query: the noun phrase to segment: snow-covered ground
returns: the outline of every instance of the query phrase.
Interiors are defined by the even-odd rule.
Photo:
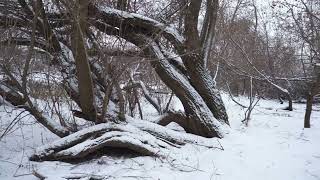
[[[90,175],[110,179],[125,179],[186,180],[202,179],[207,180],[320,180],[320,106],[315,106],[312,116],[312,129],[303,129],[303,121],[305,104],[294,104],[294,112],[289,112],[281,109],[285,106],[270,100],[261,100],[254,111],[248,128],[240,124],[243,118],[244,110],[232,102],[226,95],[223,100],[226,104],[232,129],[230,134],[223,139],[219,140],[224,150],[206,148],[194,145],[187,145],[173,153],[176,159],[159,159],[151,157],[146,157],[104,156],[100,158],[77,164],[73,164],[58,162],[47,162],[37,163],[28,161],[28,157],[36,148],[57,138],[38,125],[28,116],[17,122],[16,129],[0,141],[0,180],[21,179],[25,180],[38,179],[30,174],[34,170],[53,180],[64,179],[73,176],[86,176]],[[16,111],[10,116],[7,112],[11,112],[13,108],[0,106],[0,127],[4,127],[7,123],[11,122],[20,111]],[[152,108],[145,108],[150,112],[148,118],[154,113]],[[247,103],[247,98],[240,98],[240,102]],[[179,103],[175,103],[176,108],[180,108]]]

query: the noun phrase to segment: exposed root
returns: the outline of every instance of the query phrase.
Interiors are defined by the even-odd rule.
[[[173,149],[179,148],[183,145],[190,143],[211,148],[219,148],[220,146],[217,141],[213,141],[209,139],[194,135],[174,131],[154,123],[138,120],[128,118],[128,123],[121,123],[117,124],[112,122],[96,125],[79,131],[68,136],[53,142],[45,146],[38,148],[34,154],[29,159],[33,161],[58,160],[74,160],[83,158],[106,147],[121,148],[131,150],[141,155],[161,157],[167,157]]]
[[[186,125],[187,127],[186,120],[187,118],[185,114],[179,111],[177,112],[170,111],[168,112],[161,117],[156,123],[160,125],[165,126],[171,123],[172,122],[174,122],[178,124],[182,127],[185,128]]]
[[[207,138],[200,136],[188,133],[183,133],[172,130],[160,125],[151,122],[145,121],[141,121],[133,119],[132,118],[129,122],[140,129],[149,133],[159,138],[161,138],[165,139],[165,140],[177,145],[194,144],[202,146],[209,148],[215,148],[220,147],[218,141],[209,141],[212,139],[218,140],[218,138]]]

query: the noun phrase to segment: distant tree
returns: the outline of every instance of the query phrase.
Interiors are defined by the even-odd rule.
[[[286,24],[289,26],[285,26],[287,31],[288,31],[294,35],[300,40],[301,48],[301,59],[305,59],[306,61],[302,60],[303,74],[306,80],[308,80],[304,82],[307,84],[306,93],[307,104],[304,122],[304,128],[310,128],[310,119],[312,110],[312,106],[314,98],[319,93],[320,89],[320,69],[319,71],[320,55],[320,2],[315,0],[307,1],[306,0],[294,1],[296,2],[284,1],[285,2],[277,1],[274,2],[274,6],[281,9],[285,9],[287,13],[284,19]]]

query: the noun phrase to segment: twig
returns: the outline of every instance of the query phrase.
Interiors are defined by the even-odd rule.
[[[41,174],[35,170],[33,170],[32,173],[33,175],[41,180],[43,180],[47,178],[47,177]]]

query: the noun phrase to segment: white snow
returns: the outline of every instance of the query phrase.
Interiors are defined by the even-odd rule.
[[[253,112],[249,127],[244,127],[241,123],[245,111],[224,94],[223,99],[226,104],[231,126],[231,132],[224,138],[219,140],[224,150],[188,144],[172,153],[176,159],[159,159],[151,157],[131,157],[123,156],[113,157],[106,155],[100,158],[77,164],[73,164],[58,162],[44,162],[40,163],[30,162],[26,159],[36,148],[58,138],[39,125],[29,116],[20,120],[11,133],[0,140],[0,180],[21,179],[25,180],[38,179],[30,174],[33,169],[53,180],[65,179],[67,177],[101,176],[107,179],[121,179],[129,180],[133,179],[188,180],[200,179],[209,180],[320,180],[320,106],[316,104],[312,116],[312,128],[303,130],[303,120],[305,104],[294,104],[294,112],[282,110],[285,106],[271,100],[261,100]],[[6,125],[21,111],[8,107],[0,106],[0,135]],[[173,106],[177,109],[181,108],[181,104],[175,98]],[[243,97],[238,100],[245,105],[249,101]],[[9,116],[7,112],[13,111],[14,115]],[[146,117],[152,119],[151,115]]]

